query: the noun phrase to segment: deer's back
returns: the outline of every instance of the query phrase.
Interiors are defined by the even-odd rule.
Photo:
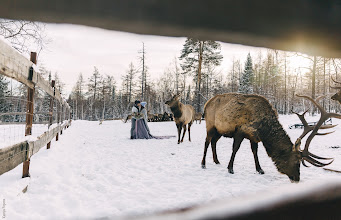
[[[207,131],[208,132],[212,129],[216,129],[221,134],[225,136],[232,137],[237,130],[244,133],[247,138],[256,142],[260,141],[257,130],[261,122],[265,120],[277,120],[278,117],[276,112],[268,101],[264,97],[256,95],[247,95],[235,93],[226,93],[228,94],[217,95],[208,101],[205,106],[205,116]]]

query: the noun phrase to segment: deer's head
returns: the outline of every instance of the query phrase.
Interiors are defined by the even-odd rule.
[[[169,100],[164,103],[168,105],[170,106],[174,106],[178,101],[179,103],[179,100],[180,94],[176,94],[178,95],[175,95]]]
[[[324,121],[325,121],[329,118],[341,118],[341,114],[332,113],[328,113],[317,101],[325,96],[318,97],[315,101],[312,97],[296,95],[309,100],[314,104],[315,104],[320,111],[321,115],[319,120],[315,126],[308,125],[307,121],[305,120],[304,116],[308,111],[309,109],[302,114],[294,113],[297,114],[302,123],[304,127],[303,133],[301,135],[296,141],[292,148],[292,151],[288,158],[286,162],[287,166],[281,166],[279,171],[285,174],[289,177],[291,181],[296,182],[300,181],[300,163],[307,167],[305,161],[313,165],[318,167],[322,167],[331,164],[334,160],[331,158],[326,158],[318,156],[309,152],[308,150],[311,142],[315,135],[327,135],[333,132],[319,133],[318,132],[319,129],[327,129],[337,126],[335,125],[323,125]],[[305,144],[304,150],[300,150],[301,140],[310,132],[312,133],[309,135]],[[332,160],[327,163],[323,163],[317,160]]]
[[[337,101],[341,104],[341,87],[339,86],[331,86],[330,88],[334,89],[338,89],[339,91],[332,96],[331,99]],[[341,82],[336,81],[332,76],[332,80],[337,84],[341,84]]]

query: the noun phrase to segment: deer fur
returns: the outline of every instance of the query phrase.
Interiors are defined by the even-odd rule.
[[[169,105],[171,110],[173,114],[174,120],[176,124],[178,133],[178,144],[182,142],[183,142],[184,137],[186,132],[186,128],[188,124],[188,127],[189,141],[191,141],[190,132],[190,128],[193,123],[194,119],[195,112],[193,106],[189,105],[185,105],[179,101],[179,99],[180,95],[175,95],[168,102],[167,100],[165,104]],[[183,129],[184,129],[182,137],[180,142],[181,131],[183,127]]]
[[[279,172],[285,174],[293,181],[300,181],[300,154],[295,143],[294,145],[278,120],[278,115],[271,105],[264,97],[256,95],[246,95],[235,93],[229,93],[216,96],[210,99],[205,105],[204,115],[206,122],[207,137],[206,137],[204,153],[202,164],[202,168],[205,168],[205,161],[207,149],[211,142],[214,163],[219,164],[216,151],[216,143],[222,136],[229,137],[234,139],[233,146],[233,150],[228,167],[228,171],[233,174],[233,165],[235,156],[244,138],[249,139],[254,157],[256,169],[260,174],[265,174],[259,163],[257,151],[258,151],[258,142],[262,142],[269,157],[271,157]]]

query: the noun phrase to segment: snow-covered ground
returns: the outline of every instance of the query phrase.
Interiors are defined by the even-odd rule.
[[[260,163],[266,174],[262,175],[256,173],[252,152],[248,141],[244,140],[235,160],[234,167],[235,174],[229,174],[226,169],[232,150],[232,139],[222,137],[217,144],[217,152],[221,165],[215,165],[212,160],[211,150],[208,151],[206,169],[201,169],[201,161],[203,153],[205,134],[205,122],[192,125],[192,142],[189,143],[187,133],[183,144],[178,145],[176,138],[161,140],[129,140],[130,123],[125,124],[121,121],[106,121],[100,126],[98,122],[74,121],[69,129],[64,131],[58,142],[53,141],[50,150],[43,149],[32,157],[30,167],[31,178],[21,179],[22,165],[7,173],[0,176],[0,205],[5,204],[4,211],[7,219],[71,219],[98,218],[108,216],[121,216],[147,214],[191,205],[200,204],[223,198],[236,198],[242,196],[260,193],[271,189],[274,195],[285,195],[283,191],[298,187],[303,188],[305,184],[309,185],[320,184],[329,180],[341,180],[341,174],[334,173],[312,166],[308,168],[301,166],[301,180],[299,184],[291,184],[287,176],[279,173],[265,151],[264,147],[260,143],[259,152]],[[336,132],[327,136],[316,136],[311,143],[310,151],[321,156],[332,156],[336,160],[328,167],[341,170],[341,125],[334,128]],[[152,135],[176,135],[175,122],[157,122],[149,124]],[[302,133],[301,129],[288,130],[288,125],[300,122],[295,114],[287,116],[280,116],[280,120],[293,142]],[[333,123],[341,124],[340,120],[333,119]],[[317,117],[308,119],[308,121],[315,121]],[[21,191],[28,185],[26,193]]]

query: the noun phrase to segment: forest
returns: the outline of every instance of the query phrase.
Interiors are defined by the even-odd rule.
[[[104,75],[94,66],[93,75],[88,79],[84,79],[83,75],[79,74],[77,82],[67,101],[74,110],[74,119],[93,120],[123,118],[129,113],[135,99],[146,101],[148,111],[152,114],[171,112],[164,103],[173,95],[181,93],[181,103],[193,105],[196,111],[202,113],[205,102],[215,95],[230,92],[237,92],[249,94],[258,94],[267,98],[272,104],[279,114],[289,114],[293,111],[303,111],[310,106],[301,99],[297,99],[294,94],[304,94],[315,98],[322,95],[327,95],[322,104],[330,111],[340,111],[339,104],[329,98],[338,91],[332,88],[335,84],[332,79],[338,80],[341,69],[341,60],[307,55],[291,52],[287,52],[269,49],[264,52],[260,50],[257,54],[248,54],[245,60],[232,59],[232,66],[226,73],[217,70],[223,58],[220,43],[212,41],[204,41],[188,38],[183,46],[180,57],[175,57],[156,81],[151,80],[148,71],[144,45],[138,59],[135,63],[131,62],[121,80],[119,85],[113,76]],[[293,67],[291,61],[298,57],[307,61],[308,66]]]

